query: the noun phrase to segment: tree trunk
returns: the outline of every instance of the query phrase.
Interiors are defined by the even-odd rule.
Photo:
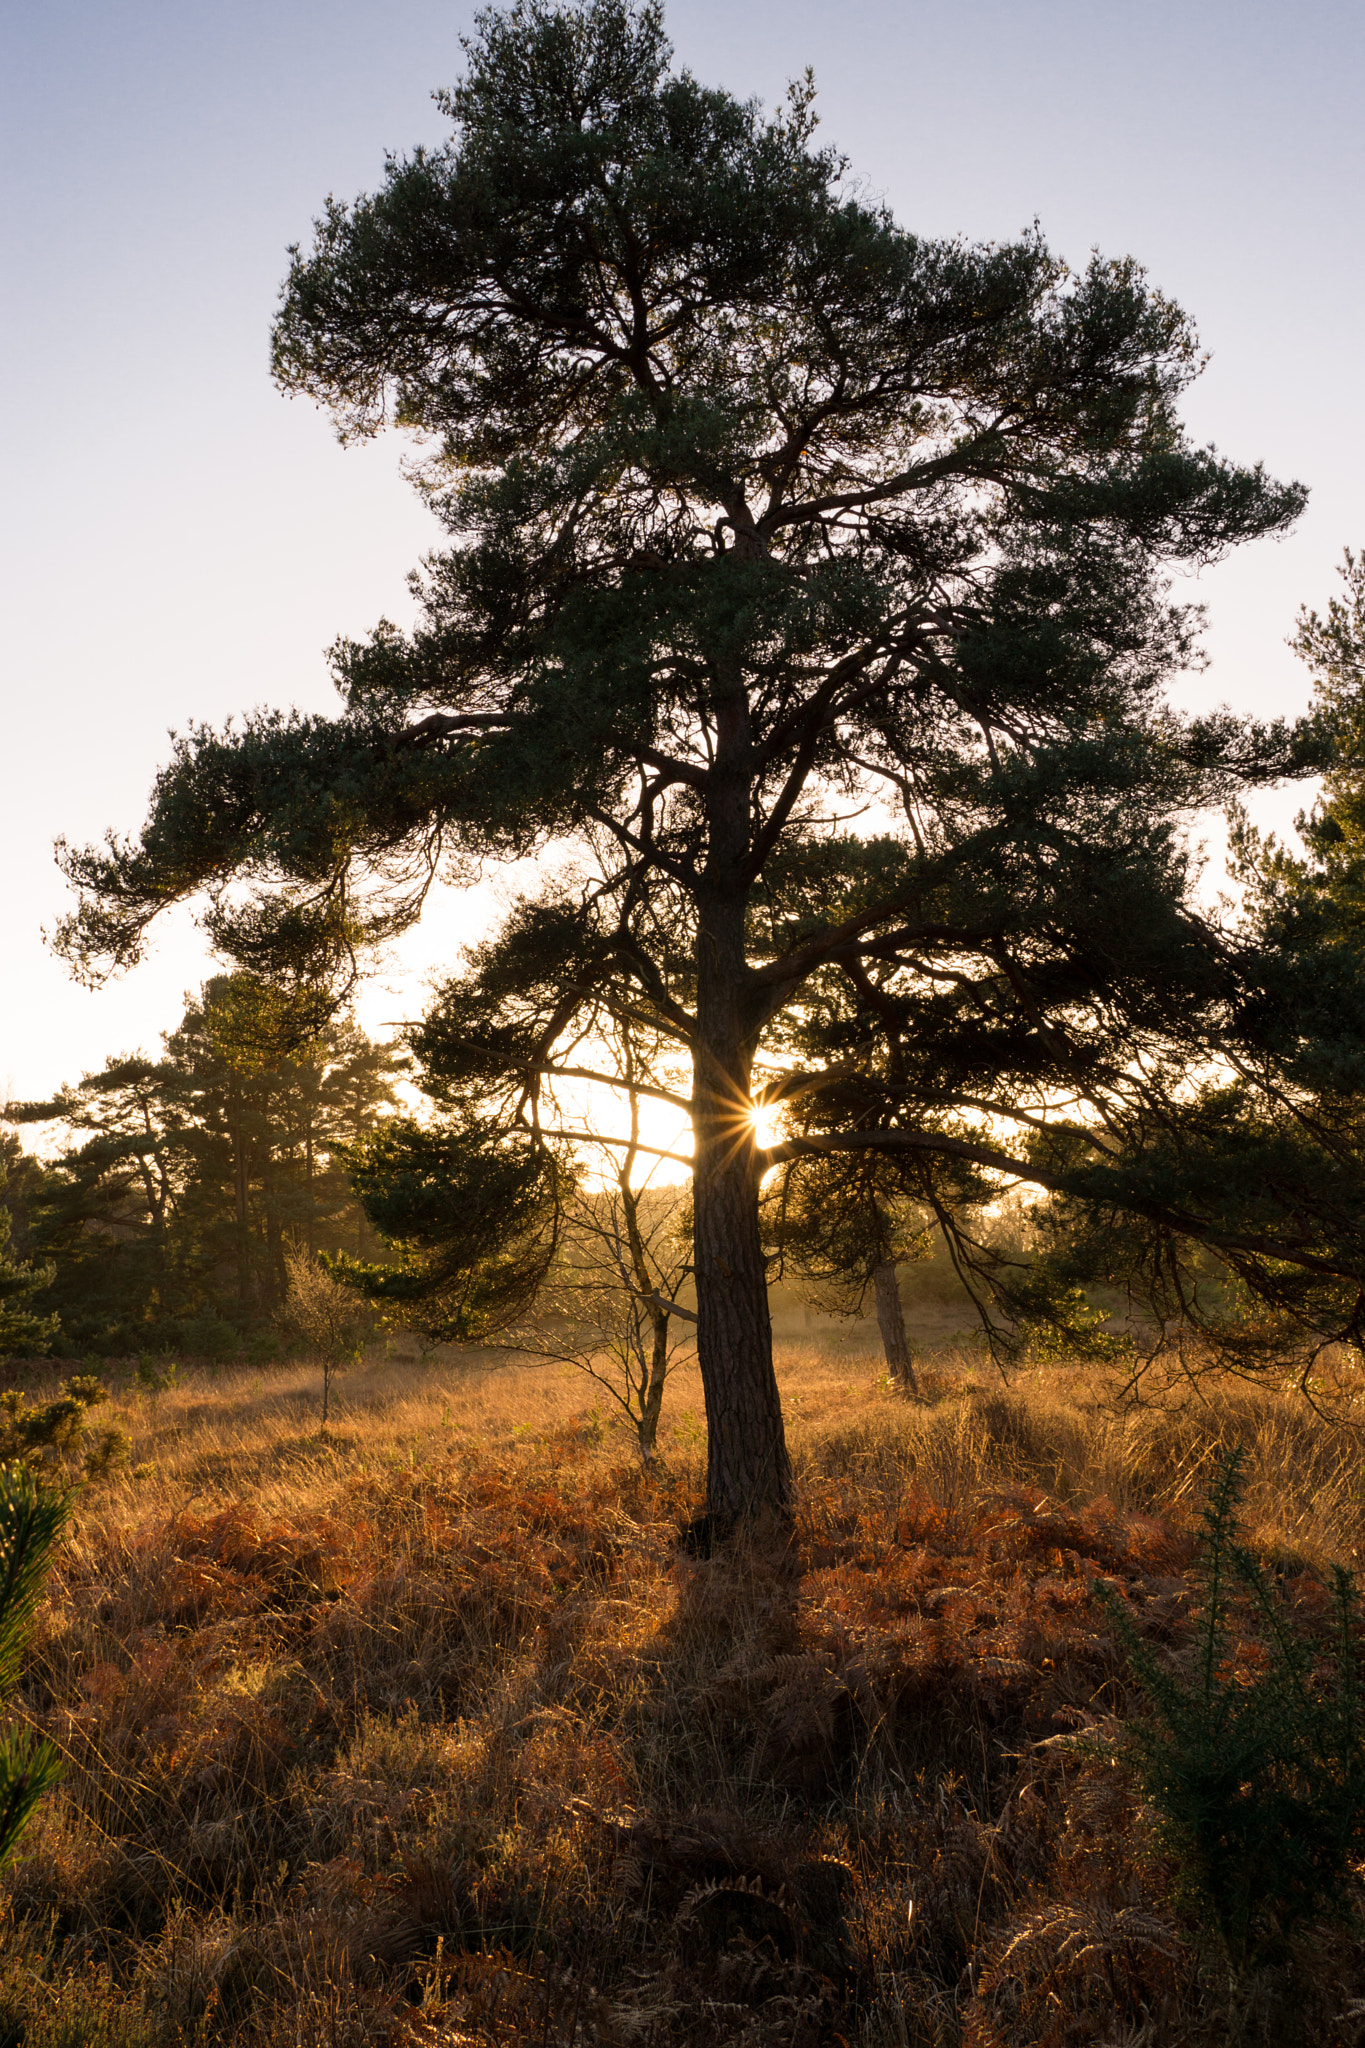
[[[265,1144],[262,1173],[267,1243],[267,1266],[271,1299],[269,1305],[281,1305],[288,1294],[288,1277],[284,1254],[283,1226],[277,1194],[272,1146],[268,1135]]]
[[[875,1268],[873,1279],[876,1313],[890,1377],[915,1398],[919,1399],[919,1390],[908,1343],[895,1263],[883,1262]]]
[[[618,1174],[620,1208],[632,1273],[643,1301],[635,1313],[635,1328],[641,1329],[641,1307],[647,1312],[651,1343],[647,1364],[641,1347],[640,1410],[637,1422],[637,1433],[643,1464],[650,1465],[655,1457],[658,1424],[668,1367],[669,1311],[658,1304],[657,1277],[651,1270],[639,1219],[639,1195],[632,1182],[639,1122],[639,1097],[634,1085],[634,1067],[628,1050],[627,1075],[630,1084],[631,1146]]]
[[[744,1013],[748,973],[743,950],[744,901],[737,891],[732,898],[703,897],[699,904],[697,1036],[693,1075],[694,1175],[694,1265],[698,1307],[697,1341],[708,1428],[707,1512],[717,1530],[765,1518],[790,1520],[795,1493],[773,1364],[766,1270],[759,1230],[757,1149],[750,1094],[752,1040]]]
[[[234,1077],[230,1085],[230,1120],[229,1127],[234,1179],[234,1214],[238,1304],[244,1312],[252,1307],[252,1287],[248,1201],[248,1171],[247,1144],[242,1105],[240,1081]]]
[[[305,1147],[306,1215],[307,1248],[310,1259],[315,1259],[317,1254],[317,1223],[313,1188],[314,1174],[313,1124],[314,1106],[310,1096],[306,1104]]]
[[[637,1428],[642,1462],[649,1466],[655,1458],[658,1425],[667,1374],[669,1315],[667,1311],[650,1307],[651,1347],[647,1377],[642,1389],[641,1410]]]

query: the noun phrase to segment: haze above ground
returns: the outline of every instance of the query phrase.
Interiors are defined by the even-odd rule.
[[[291,241],[304,239],[329,190],[346,199],[381,182],[384,156],[448,132],[429,95],[458,76],[473,7],[422,0],[238,0],[238,4],[13,4],[5,6],[0,146],[7,200],[0,241],[8,292],[0,350],[6,378],[3,527],[5,762],[2,834],[0,1100],[40,1098],[120,1051],[156,1047],[212,964],[187,912],[168,917],[146,965],[94,994],[79,989],[40,938],[68,903],[51,844],[137,828],[171,728],[268,703],[326,710],[336,703],[322,651],[337,635],[412,616],[404,578],[440,533],[400,474],[400,437],[342,452],[318,410],[278,396],[267,375],[268,329]],[[1365,545],[1365,407],[1362,403],[1365,13],[1351,5],[1027,0],[967,7],[940,0],[675,0],[667,16],[679,59],[706,81],[773,103],[808,63],[815,68],[823,133],[906,225],[923,234],[1006,239],[1037,218],[1054,249],[1078,265],[1091,247],[1140,258],[1155,284],[1191,311],[1213,360],[1185,403],[1192,436],[1312,487],[1310,510],[1289,539],[1250,547],[1200,578],[1192,594],[1208,605],[1210,670],[1182,688],[1181,702],[1292,716],[1308,699],[1308,678],[1284,645],[1300,602],[1325,606],[1343,545]],[[421,1011],[424,985],[492,915],[496,893],[444,893],[360,1002],[360,1020],[375,1033]],[[1284,825],[1304,799],[1302,790],[1265,799],[1266,819]]]

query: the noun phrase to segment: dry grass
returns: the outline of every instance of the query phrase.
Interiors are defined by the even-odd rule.
[[[780,1366],[803,1502],[793,1549],[703,1561],[679,1554],[678,1533],[700,1500],[701,1388],[684,1372],[669,1386],[659,1475],[646,1476],[578,1376],[475,1358],[378,1363],[341,1379],[330,1434],[319,1437],[317,1372],[193,1374],[159,1397],[122,1393],[116,1418],[134,1439],[129,1473],[89,1497],[53,1581],[22,1704],[65,1745],[71,1766],[4,1881],[0,2043],[327,2045],[515,2040],[617,2044],[1119,2044],[1361,2039],[1365,1963],[1344,1935],[1301,1943],[1289,1978],[1242,1987],[1233,2013],[1226,1982],[1168,1904],[1169,1877],[1107,1737],[1132,1703],[1123,1663],[1092,1594],[1100,1579],[1120,1589],[1140,1627],[1178,1654],[1190,1617],[1191,1520],[1221,1445],[1242,1440],[1251,1458],[1247,1528],[1309,1614],[1320,1568],[1365,1543],[1360,1439],[1293,1396],[1222,1385],[1125,1408],[1098,1374],[1059,1368],[1002,1385],[967,1352],[941,1356],[921,1408],[895,1398],[867,1350],[788,1342]]]

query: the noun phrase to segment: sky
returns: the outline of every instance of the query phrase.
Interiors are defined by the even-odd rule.
[[[36,1100],[123,1050],[153,1049],[212,966],[188,911],[170,915],[146,964],[94,994],[78,988],[42,937],[69,904],[51,848],[137,827],[170,730],[269,703],[324,710],[334,701],[323,651],[335,637],[412,616],[405,578],[438,533],[401,473],[397,438],[343,451],[316,408],[278,395],[268,377],[268,330],[288,255],[332,192],[347,198],[382,181],[384,156],[446,133],[429,94],[457,77],[473,7],[425,0],[3,0],[0,11],[1,276],[0,694],[5,740],[0,796],[0,1100]],[[1310,507],[1291,537],[1250,547],[1201,577],[1193,593],[1209,607],[1208,670],[1182,687],[1182,702],[1289,716],[1307,702],[1308,678],[1284,645],[1300,603],[1326,604],[1343,545],[1365,545],[1365,123],[1365,8],[1329,0],[746,0],[674,0],[667,17],[679,58],[703,79],[771,102],[811,64],[825,136],[848,151],[854,171],[918,233],[1004,239],[1036,220],[1061,255],[1132,254],[1194,316],[1212,360],[1185,405],[1194,438],[1311,486]],[[421,1012],[423,987],[497,911],[494,885],[467,899],[446,891],[360,1000],[361,1021],[376,1032]],[[1287,821],[1303,798],[1291,792],[1267,800],[1267,818]]]

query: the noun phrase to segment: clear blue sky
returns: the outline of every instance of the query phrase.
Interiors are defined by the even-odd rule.
[[[304,237],[328,190],[347,197],[380,181],[384,153],[444,132],[428,94],[455,77],[472,8],[423,0],[114,0],[9,0],[3,11],[0,148],[3,153],[3,697],[0,1096],[33,1097],[170,1027],[207,964],[187,917],[170,921],[150,964],[96,997],[79,992],[39,935],[64,906],[50,844],[136,825],[171,726],[265,702],[325,705],[331,696],[321,651],[335,635],[408,613],[404,575],[435,534],[399,473],[396,441],[343,454],[320,415],[272,390],[266,337],[289,241]],[[1311,508],[1293,538],[1253,549],[1203,578],[1214,666],[1189,695],[1265,712],[1297,710],[1306,684],[1283,644],[1299,601],[1325,602],[1343,544],[1365,544],[1365,176],[1365,9],[1331,0],[1098,0],[955,4],[955,0],[675,0],[668,17],[680,58],[706,79],[772,100],[808,62],[816,70],[824,128],[905,223],[922,232],[1007,237],[1036,217],[1061,254],[1132,253],[1196,318],[1213,361],[1187,406],[1195,436],[1312,486]],[[422,974],[437,966],[480,909],[445,902],[363,1008],[369,1024],[416,1010]]]

